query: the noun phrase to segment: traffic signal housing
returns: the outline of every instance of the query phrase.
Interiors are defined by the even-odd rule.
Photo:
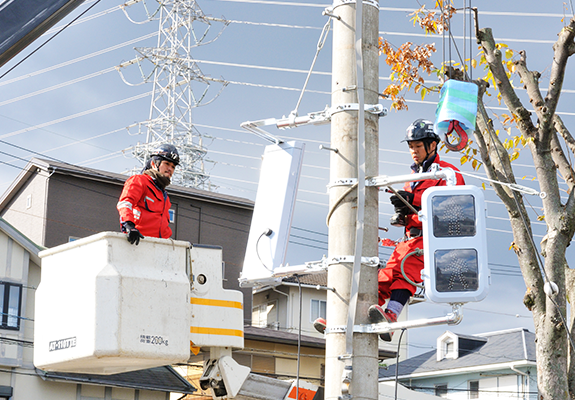
[[[488,265],[486,231],[486,208],[483,193],[479,188],[470,185],[460,186],[439,186],[427,189],[422,196],[422,210],[419,215],[423,225],[424,257],[424,269],[422,274],[426,297],[431,301],[437,303],[455,303],[478,302],[487,297],[490,281],[490,271]]]

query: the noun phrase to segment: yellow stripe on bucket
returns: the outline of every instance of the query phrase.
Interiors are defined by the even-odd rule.
[[[194,298],[190,299],[191,304],[201,305],[214,306],[232,308],[244,309],[243,308],[242,302],[224,300],[208,299]]]
[[[191,333],[200,334],[211,334],[215,335],[234,336],[243,337],[243,330],[231,329],[217,328],[193,327],[189,328]]]

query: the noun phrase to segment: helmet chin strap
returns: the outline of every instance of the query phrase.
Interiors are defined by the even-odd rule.
[[[423,165],[430,157],[431,155],[435,155],[437,152],[437,147],[430,155],[429,149],[431,145],[431,142],[426,142],[428,141],[424,142],[424,146],[426,151],[426,158],[418,165]]]

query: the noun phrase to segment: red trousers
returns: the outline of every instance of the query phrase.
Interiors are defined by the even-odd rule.
[[[379,306],[383,305],[390,296],[392,290],[402,289],[406,289],[410,291],[412,295],[416,292],[416,287],[406,281],[401,271],[401,263],[406,255],[418,249],[423,249],[423,239],[422,236],[399,243],[396,247],[387,263],[385,268],[379,270],[378,275],[378,288]],[[406,259],[404,263],[404,271],[408,278],[414,282],[418,283],[422,282],[421,276],[421,272],[424,266],[424,260],[423,255],[419,256],[413,254]]]

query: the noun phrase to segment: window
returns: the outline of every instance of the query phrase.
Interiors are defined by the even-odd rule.
[[[479,397],[479,381],[475,380],[476,381],[469,381],[469,399],[478,399]]]
[[[447,395],[448,390],[447,388],[447,384],[436,384],[435,387],[435,396],[442,397],[446,397]]]
[[[169,212],[169,222],[174,224],[175,220],[176,213],[174,209],[170,209]]]
[[[313,300],[312,298],[311,303],[311,311],[310,313],[311,319],[310,323],[314,321],[318,318],[326,318],[326,301],[322,300]]]
[[[18,330],[20,323],[21,299],[21,293],[22,285],[4,282],[0,282],[0,307],[2,314],[2,316],[0,328],[5,329],[11,329]]]

